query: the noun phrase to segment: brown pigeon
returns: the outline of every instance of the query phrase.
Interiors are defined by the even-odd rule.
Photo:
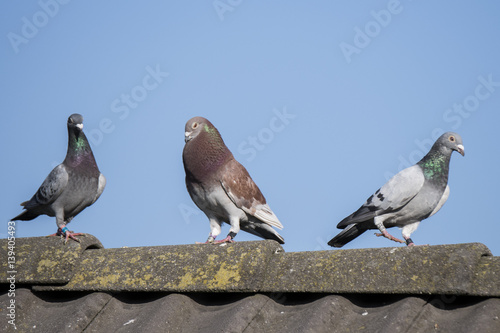
[[[397,242],[406,243],[409,247],[414,245],[410,236],[417,228],[421,221],[435,214],[445,203],[449,195],[448,177],[450,160],[452,152],[456,151],[464,156],[464,148],[461,137],[456,133],[448,132],[440,136],[426,155],[416,164],[399,172],[371,196],[367,200],[357,211],[342,220],[337,226],[337,228],[345,229],[327,243],[334,247],[341,247],[369,229],[377,229],[381,232],[376,234]],[[392,227],[401,227],[404,241],[390,235],[386,229]]]
[[[43,214],[56,218],[58,229],[56,233],[50,236],[65,236],[65,244],[69,238],[78,241],[75,236],[82,234],[70,232],[66,225],[84,209],[94,203],[103,192],[106,182],[104,175],[100,173],[88,141],[83,131],[83,117],[79,114],[73,114],[68,119],[67,125],[68,131],[68,148],[66,157],[63,163],[54,168],[31,199],[21,204],[26,210],[11,220],[31,220]]]
[[[233,242],[234,238],[240,229],[265,239],[273,239],[284,245],[284,239],[272,227],[283,229],[282,225],[267,203],[265,198],[244,167],[237,161],[225,144],[218,131],[211,122],[202,117],[194,117],[187,122],[185,128],[185,146],[183,152],[183,163],[185,168],[187,189],[193,201],[208,217],[210,224],[211,232],[206,243],[214,243]],[[220,241],[214,241],[221,231],[223,221],[231,225],[229,233],[226,238]]]

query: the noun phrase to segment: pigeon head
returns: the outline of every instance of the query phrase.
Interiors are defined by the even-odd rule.
[[[446,132],[438,138],[427,155],[422,158],[422,160],[417,163],[422,167],[426,179],[434,179],[439,181],[440,183],[445,184],[448,176],[450,159],[454,150],[464,156],[464,148],[462,139],[459,134],[452,132]]]
[[[73,132],[74,135],[75,133],[76,138],[78,138],[83,129],[83,116],[79,114],[76,113],[71,115],[68,119],[67,125],[68,127],[68,131]]]
[[[211,122],[205,118],[201,117],[194,117],[187,121],[185,128],[185,142],[187,143],[199,135],[204,132],[210,134],[210,136],[215,137],[221,138],[220,134]]]
[[[462,155],[463,157],[465,153],[464,148],[461,136],[459,134],[452,132],[446,132],[436,141],[435,145],[439,145],[443,149],[447,150],[456,151]]]

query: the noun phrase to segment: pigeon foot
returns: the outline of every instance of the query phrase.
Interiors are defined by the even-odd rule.
[[[393,241],[400,243],[406,243],[406,242],[399,239],[393,236],[386,231],[388,230],[385,230],[381,233],[376,233],[374,234],[378,237],[382,237],[381,236]]]
[[[229,234],[227,237],[223,239],[218,241],[214,241],[213,244],[229,243],[233,243],[235,242],[231,236]]]
[[[407,237],[409,238],[407,238],[403,236],[405,238],[407,246],[409,247],[411,246],[415,246],[415,245],[411,238]]]
[[[207,240],[206,242],[195,242],[195,244],[213,244],[215,240],[215,237],[211,236],[213,235],[210,235]]]
[[[195,242],[195,244],[213,244],[214,242],[214,240],[208,240],[205,242]]]
[[[68,244],[67,243],[70,238],[77,242],[80,242],[80,240],[74,236],[83,236],[86,234],[82,233],[74,233],[70,231],[69,230],[67,227],[62,227],[64,228],[58,228],[57,232],[47,236],[49,237],[56,236],[60,236],[62,239],[64,235],[65,237],[65,238],[64,244]]]

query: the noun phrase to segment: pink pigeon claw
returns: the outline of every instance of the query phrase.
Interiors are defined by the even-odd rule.
[[[59,236],[62,238],[64,237],[65,239],[64,244],[67,244],[69,238],[72,239],[77,242],[80,242],[80,240],[74,236],[85,236],[85,234],[83,233],[75,233],[71,231],[70,232],[66,226],[62,227],[64,228],[58,228],[57,232],[53,234],[46,236],[48,237]]]
[[[405,243],[405,241],[403,241],[395,237],[390,234],[389,234],[385,229],[383,233],[376,233],[374,234],[378,237],[384,237],[390,240],[400,243]]]

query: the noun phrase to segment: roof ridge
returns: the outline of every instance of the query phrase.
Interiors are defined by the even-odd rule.
[[[67,290],[115,292],[126,291],[199,292],[255,292],[282,293],[295,292],[334,293],[438,294],[488,296],[500,296],[500,257],[494,257],[485,245],[478,243],[426,246],[301,252],[286,253],[278,243],[271,240],[215,245],[175,245],[146,247],[105,249],[93,235],[87,235],[81,243],[71,242],[64,246],[56,237],[16,238],[17,283],[32,285],[34,290]],[[5,266],[0,272],[0,280],[7,282],[7,270]],[[7,239],[0,241],[0,253],[5,252]]]

